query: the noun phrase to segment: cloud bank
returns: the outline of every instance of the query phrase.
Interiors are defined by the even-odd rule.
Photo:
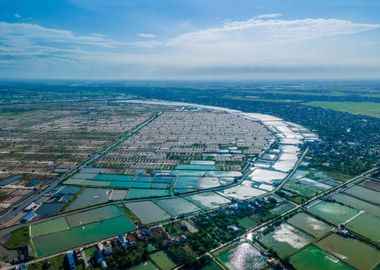
[[[282,19],[280,14],[265,14],[241,21],[228,21],[219,26],[183,33],[167,39],[162,39],[151,33],[138,33],[136,39],[121,40],[108,38],[100,34],[81,35],[69,30],[49,28],[37,24],[0,22],[0,70],[4,75],[8,69],[10,74],[19,68],[21,74],[28,76],[46,76],[57,77],[61,74],[65,77],[76,76],[89,78],[103,76],[102,78],[175,78],[179,76],[194,78],[202,76],[223,77],[230,75],[232,79],[239,74],[249,77],[257,75],[276,76],[280,73],[284,75],[309,74],[313,77],[317,74],[330,73],[335,69],[338,76],[346,68],[352,74],[357,70],[369,70],[376,75],[380,68],[380,54],[375,45],[369,46],[370,42],[362,42],[358,34],[379,29],[380,25],[354,22],[348,20],[316,18],[296,19]],[[29,65],[33,63],[33,70],[26,70],[20,67]]]

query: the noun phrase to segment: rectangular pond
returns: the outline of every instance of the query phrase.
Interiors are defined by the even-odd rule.
[[[380,217],[380,206],[375,206],[377,205],[372,204],[356,198],[342,193],[339,194],[334,197],[336,201],[352,207],[358,210],[362,210],[370,214]]]
[[[180,215],[188,214],[192,212],[198,211],[201,209],[195,205],[196,204],[191,203],[183,198],[173,198],[171,199],[166,199],[156,200],[155,202],[162,208],[169,213],[172,217],[176,217]]]
[[[201,193],[189,196],[186,196],[185,198],[199,207],[207,210],[214,209],[231,202],[230,200],[216,193],[212,192],[204,192],[206,193]]]
[[[354,186],[344,191],[344,193],[348,194],[368,202],[380,205],[380,192],[375,191],[361,186]]]
[[[169,196],[171,195],[170,190],[166,189],[139,189],[134,188],[130,189],[127,195],[126,199],[130,199],[149,198],[158,197]]]
[[[332,234],[327,237],[319,241],[316,245],[320,248],[324,250],[338,258],[359,269],[364,270],[368,270],[373,269],[376,265],[380,263],[380,250],[379,250],[356,239],[344,237],[340,236],[336,234]]]
[[[31,225],[31,236],[34,237],[42,235],[47,234],[53,233],[70,229],[69,225],[65,218],[63,217],[58,217],[60,218],[51,219],[51,220]]]
[[[262,234],[257,237],[257,240],[265,246],[265,247],[273,249],[278,255],[281,259],[285,259],[285,258],[299,250],[308,244],[314,239],[312,237],[298,229],[286,223],[282,223],[280,226],[276,227],[271,231],[265,234]]]
[[[315,237],[317,238],[321,237],[331,231],[332,231],[333,227],[307,214],[303,212],[300,212],[287,219],[287,223],[288,223]]]
[[[218,260],[220,261],[231,270],[259,270],[264,268],[268,266],[267,263],[267,257],[261,254],[259,250],[250,244],[248,243],[241,243],[236,246],[232,246],[232,247],[224,251],[218,255]]]
[[[363,236],[368,239],[369,239],[378,244],[380,244],[380,218],[366,213],[363,213],[348,223],[346,226],[349,230],[351,230],[356,233]]]
[[[289,261],[292,266],[297,270],[305,270],[303,269],[312,270],[319,270],[323,269],[328,270],[353,270],[355,269],[336,258],[324,251],[313,245],[311,245],[292,256]]]
[[[332,202],[322,201],[320,201],[307,209],[309,212],[330,222],[334,224],[339,224],[344,223],[348,220],[360,212],[353,208],[336,203]]]
[[[114,236],[121,233],[131,232],[135,229],[134,225],[124,216],[120,216],[115,218],[114,218],[92,223],[87,225],[76,227],[72,229],[44,235],[38,236],[32,239],[37,257],[46,256],[50,255],[90,243]]]
[[[123,213],[117,206],[111,205],[110,206],[106,206],[94,209],[81,212],[66,216],[66,218],[71,228],[72,227],[73,227],[85,225],[94,222],[101,221],[107,219],[112,218],[123,215]]]
[[[79,194],[75,201],[68,207],[68,210],[72,210],[87,207],[92,205],[97,204],[103,203],[108,201],[111,191],[110,189],[96,188],[87,188],[80,194]]]
[[[140,202],[135,202],[127,203],[125,204],[127,208],[128,208],[140,219],[143,224],[148,224],[166,220],[170,219],[170,215],[165,211],[161,208],[151,201],[142,201]]]

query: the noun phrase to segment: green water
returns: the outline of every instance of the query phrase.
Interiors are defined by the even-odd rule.
[[[60,217],[54,219],[36,224],[31,226],[31,235],[34,237],[41,235],[58,232],[60,231],[67,230],[69,229],[69,225],[64,217]]]
[[[133,188],[128,191],[128,193],[126,199],[131,199],[144,198],[155,197],[170,196],[170,191],[166,189],[135,189]]]
[[[107,219],[112,218],[123,215],[123,213],[117,206],[112,205],[98,208],[91,210],[81,212],[76,214],[68,215],[66,218],[71,228],[72,227],[81,226],[87,224]]]
[[[311,198],[315,196],[316,192],[318,192],[318,189],[305,185],[297,183],[294,182],[294,181],[290,181],[284,185],[284,189],[288,190],[294,193],[304,196],[308,198]]]
[[[363,213],[350,222],[346,225],[348,229],[352,230],[352,231],[369,239],[380,244],[380,218],[371,215],[366,213]]]
[[[189,164],[196,165],[215,165],[215,161],[199,160],[193,160],[189,162],[191,163]]]
[[[358,212],[357,210],[346,206],[341,205],[337,203],[330,202],[324,201],[320,201],[314,205],[309,208],[308,207],[308,211],[332,223],[336,224],[340,224],[345,222],[357,214]]]
[[[53,254],[77,247],[85,244],[97,241],[114,236],[121,233],[132,232],[135,228],[132,223],[124,216],[120,216],[115,218],[93,223],[83,226],[76,227],[70,230],[34,237],[33,241],[37,257],[44,256]]]
[[[350,206],[357,209],[358,210],[362,210],[373,215],[380,217],[380,207],[366,202],[351,196],[347,195],[341,193],[334,197],[335,200],[344,204],[348,206]]]
[[[112,182],[111,183],[111,187],[116,188],[151,188],[152,184],[149,182],[128,182],[118,181],[114,181]]]
[[[126,203],[125,205],[140,219],[143,224],[147,224],[161,221],[170,219],[170,215],[161,208],[151,201],[142,201],[138,202],[134,202]]]
[[[319,241],[316,245],[320,248],[340,259],[343,259],[347,263],[357,268],[357,269],[366,270],[372,269],[374,267],[380,262],[380,251],[375,248],[364,243],[358,240],[351,238],[346,238],[335,234],[332,234],[327,237]]]
[[[368,202],[378,204],[380,205],[380,192],[375,191],[364,187],[358,186],[353,186],[345,191],[344,193],[348,194]]]
[[[285,223],[283,223],[272,231],[264,235],[259,235],[257,239],[261,243],[268,248],[272,248],[278,255],[281,259],[285,258],[299,250],[311,242],[313,238],[305,233],[294,227]]]
[[[272,214],[276,215],[280,215],[294,208],[294,205],[293,205],[289,203],[285,203],[285,204],[280,205],[270,211]]]
[[[157,200],[155,201],[158,206],[159,206],[167,212],[173,217],[175,217],[181,214],[187,214],[195,211],[199,211],[201,209],[195,205],[196,204],[191,203],[183,198],[174,198],[172,199],[163,199]]]
[[[353,269],[353,268],[318,248],[312,245],[302,250],[290,258],[290,262],[296,270],[303,270],[305,269],[310,270],[349,270]]]
[[[112,174],[97,174],[95,178],[95,180],[106,181],[132,181],[135,177],[136,176],[130,175]]]
[[[309,215],[305,213],[301,212],[302,213],[298,213],[287,220],[288,223],[315,237],[321,237],[326,234],[333,229],[333,227]]]
[[[205,171],[216,170],[215,165],[211,165],[195,164],[180,164],[176,166],[177,171],[178,170],[201,170]]]

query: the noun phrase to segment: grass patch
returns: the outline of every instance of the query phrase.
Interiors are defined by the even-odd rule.
[[[89,259],[90,259],[97,249],[97,247],[95,246],[92,247],[84,249],[84,252],[88,260]]]
[[[4,246],[8,249],[16,249],[24,246],[30,243],[29,229],[30,228],[26,226],[11,232],[10,237],[4,244]]]
[[[380,103],[370,102],[334,102],[316,101],[312,101],[314,102],[309,102],[303,103],[304,105],[324,108],[327,109],[331,109],[336,111],[347,112],[347,113],[363,115],[375,117],[380,118]]]

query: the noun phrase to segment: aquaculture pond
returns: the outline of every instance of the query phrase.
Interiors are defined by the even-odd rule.
[[[292,266],[297,270],[305,270],[303,269],[312,270],[353,270],[353,268],[336,258],[324,251],[313,245],[311,245],[302,250],[291,257],[289,261]]]
[[[365,270],[369,270],[373,268],[380,263],[380,250],[379,250],[356,239],[345,237],[340,236],[336,234],[332,234],[327,237],[319,241],[316,245],[320,248],[351,265],[358,269]]]
[[[318,216],[334,224],[339,224],[344,223],[348,220],[355,216],[358,212],[356,209],[342,205],[341,205],[337,203],[324,201],[320,201],[308,208],[308,211],[313,214]]]
[[[362,185],[367,188],[372,189],[376,191],[379,191],[380,193],[380,181],[368,180],[367,180],[363,182]]]
[[[70,227],[73,227],[85,225],[94,222],[101,221],[107,219],[112,218],[123,215],[123,213],[117,206],[111,205],[94,209],[81,212],[69,215],[66,217],[68,224],[69,222]]]
[[[74,202],[69,206],[67,210],[72,210],[87,207],[96,204],[107,202],[111,191],[110,189],[96,188],[86,188],[82,193],[78,194],[78,196]]]
[[[293,216],[288,219],[287,222],[292,225],[313,236],[317,238],[321,237],[329,232],[333,229],[333,227],[307,214],[302,212],[300,212]]]
[[[130,199],[149,198],[158,197],[169,196],[171,195],[170,190],[166,189],[137,189],[133,188],[128,191],[126,198],[126,199]]]
[[[187,214],[195,211],[199,211],[200,209],[199,207],[183,198],[178,197],[180,198],[164,199],[156,200],[155,203],[167,212],[173,217],[177,217],[179,215]]]
[[[231,202],[230,200],[214,192],[203,192],[205,193],[201,193],[185,197],[185,198],[199,207],[203,209],[209,210],[210,209],[214,209]]]
[[[278,215],[280,215],[294,208],[294,205],[290,203],[286,202],[281,204],[275,208],[269,211],[273,214],[277,216]]]
[[[108,238],[121,233],[131,232],[135,229],[134,225],[124,216],[120,216],[115,218],[103,220],[98,222],[91,223],[87,225],[75,227],[69,230],[43,235],[32,238],[37,257],[50,255],[70,249],[103,239]]]
[[[346,190],[345,189],[345,193],[353,196],[368,202],[380,205],[380,192],[375,191],[361,186],[354,186],[350,188]]]
[[[273,249],[277,253],[279,257],[283,259],[294,253],[302,248],[308,244],[314,239],[312,237],[298,229],[286,223],[282,223],[281,225],[275,228],[271,231],[265,234],[258,235],[257,240],[266,247]]]
[[[218,259],[231,270],[257,270],[262,269],[267,266],[267,257],[261,254],[260,251],[250,244],[248,243],[242,243],[238,245],[230,248],[218,255]]]
[[[313,187],[302,184],[297,181],[299,180],[291,180],[284,185],[284,189],[300,195],[305,197],[310,198],[314,197],[319,190]]]
[[[51,220],[31,225],[31,236],[34,237],[42,235],[47,234],[53,233],[70,229],[69,225],[64,217],[58,217],[60,218],[51,219]]]
[[[241,200],[248,199],[250,199],[257,196],[262,195],[266,193],[266,191],[254,188],[250,186],[244,185],[238,185],[240,186],[236,186],[229,188],[227,188],[220,192],[222,194],[228,197]],[[244,181],[246,182],[253,183],[250,181]]]
[[[143,224],[147,224],[161,221],[165,220],[170,219],[171,216],[165,211],[161,208],[151,201],[143,201],[139,202],[133,202],[124,204],[140,219],[140,220]]]
[[[334,198],[336,201],[352,207],[358,210],[362,210],[370,214],[380,217],[380,207],[370,203],[364,201],[348,195],[342,193],[337,195]]]
[[[346,225],[346,227],[354,232],[367,238],[379,244],[380,244],[380,218],[366,213],[363,213],[351,221]]]

